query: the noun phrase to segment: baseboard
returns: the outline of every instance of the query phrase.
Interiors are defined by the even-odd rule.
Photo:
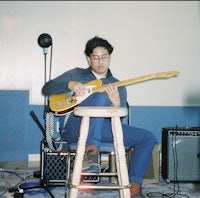
[[[0,168],[4,169],[5,170],[10,170],[14,171],[17,170],[21,171],[34,170],[32,171],[39,169],[40,167],[40,162],[38,162],[34,164],[31,165],[33,166],[29,166],[29,162],[27,161],[3,161],[1,162],[0,163]]]

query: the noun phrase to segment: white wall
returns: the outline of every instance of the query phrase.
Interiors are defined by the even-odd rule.
[[[107,1],[103,2],[99,1],[43,1],[12,1],[0,1],[0,89],[28,89],[31,91],[30,104],[43,104],[43,97],[41,94],[41,88],[44,82],[44,57],[42,48],[38,45],[37,40],[40,34],[45,33],[50,34],[53,40],[53,51],[52,78],[71,68],[78,66],[83,67],[87,67],[87,63],[83,52],[85,47],[87,40],[96,35],[106,38],[115,48],[112,58],[111,67],[113,74],[121,80],[124,80],[153,73],[179,70],[180,74],[178,77],[165,80],[155,80],[128,86],[128,96],[130,105],[145,105],[149,106],[153,105],[168,106],[200,106],[200,31],[200,2],[196,1],[119,1]],[[47,57],[47,68],[49,68],[50,48]]]

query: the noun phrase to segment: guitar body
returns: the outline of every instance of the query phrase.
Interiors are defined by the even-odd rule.
[[[74,107],[78,105],[79,104],[93,93],[96,92],[104,92],[104,86],[101,80],[93,80],[83,85],[87,88],[88,92],[83,97],[77,96],[67,96],[70,94],[65,93],[57,94],[50,96],[50,103],[49,105],[51,110],[54,111],[55,115],[63,115],[73,111]],[[134,84],[154,79],[175,77],[179,75],[179,71],[172,71],[168,72],[161,72],[144,76],[138,77],[135,78],[122,81],[114,82],[114,83],[117,87],[131,85],[129,84]]]
[[[64,93],[51,95],[50,97],[50,101],[49,105],[51,110],[55,112],[56,115],[63,115],[72,111],[74,107],[81,103],[84,100],[90,95],[92,94],[92,93],[91,89],[97,87],[101,87],[102,83],[102,81],[100,80],[93,80],[83,85],[87,88],[88,92],[85,96],[81,97],[73,96],[67,96],[70,94]]]

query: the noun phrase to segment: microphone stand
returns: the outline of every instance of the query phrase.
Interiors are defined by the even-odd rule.
[[[23,184],[19,185],[19,187],[17,188],[11,188],[10,187],[9,192],[14,192],[14,197],[17,196],[23,195],[24,193],[25,192],[21,193],[20,190],[20,189],[24,190],[37,189],[37,188],[46,190],[49,193],[50,197],[55,198],[54,196],[49,189],[49,188],[46,176],[43,176],[42,180],[41,177],[41,161],[40,164],[40,169],[39,174],[38,171],[34,172],[34,176],[38,177],[38,174],[41,180],[40,179],[39,185],[35,186],[32,186],[24,187]],[[44,84],[48,81],[46,80],[47,72],[47,65],[46,67],[47,60],[46,62],[47,56],[47,49],[46,47],[48,47],[53,44],[52,43],[51,37],[47,34],[43,34],[38,38],[38,42],[41,47],[43,47],[44,59]],[[45,123],[45,127],[42,126],[37,117],[33,111],[31,111],[30,114],[33,119],[36,123],[42,132],[43,136],[44,147],[45,146],[47,146],[46,133],[46,121]],[[45,122],[46,120],[46,113],[50,112],[48,97],[44,96],[44,106],[43,115]],[[51,74],[52,56],[52,46],[51,48],[50,66],[49,77],[49,81],[51,78]],[[42,143],[41,145],[41,150],[42,152]],[[41,152],[41,157],[43,155]],[[44,46],[45,45],[45,48]]]
[[[24,188],[22,188],[26,190],[29,189],[38,188],[42,188],[46,190],[52,198],[54,198],[54,196],[49,189],[50,186],[48,186],[48,181],[45,175],[44,174],[42,179],[41,175],[42,177],[42,172],[41,170],[42,166],[40,161],[40,173],[39,173],[41,181],[40,182],[39,186],[36,186]],[[31,115],[32,117],[37,124],[41,130],[43,134],[43,140],[41,141],[44,143],[44,147],[47,147],[46,132],[46,122],[43,123],[45,123],[45,127],[43,128],[33,111],[32,110]],[[47,48],[43,48],[44,60],[44,85],[47,81],[47,52],[48,52]],[[46,120],[46,114],[50,111],[48,97],[46,96],[44,96],[44,103],[43,116],[45,122]],[[49,75],[49,81],[51,78],[51,74],[52,56],[52,46],[51,48],[50,66]],[[43,154],[42,153],[42,143],[41,144],[41,156],[45,155]],[[42,159],[41,160],[42,162]]]
[[[47,60],[46,62],[47,56],[47,48],[43,48],[44,56],[44,85],[47,81],[47,65],[46,67]],[[44,96],[44,113],[47,112],[49,112],[50,111],[49,106],[49,101],[47,96]],[[49,76],[49,80],[51,79],[51,75],[52,59],[52,46],[51,48],[51,52],[50,61]],[[44,117],[45,119],[45,114]]]
[[[46,115],[50,110],[49,105],[49,101],[47,96],[44,96],[44,102],[43,117],[45,122],[44,127],[45,125],[44,129],[39,122],[35,119],[34,119],[43,133],[43,139],[44,147],[47,147],[46,132]],[[40,167],[40,178],[41,180],[39,186],[32,188],[42,188],[46,190],[52,198],[55,198],[49,189],[48,185],[48,181],[45,174],[42,179],[41,175],[42,177],[42,169],[41,171],[42,166],[41,164],[42,160],[41,158]],[[44,60],[44,85],[47,81],[47,52],[48,52],[47,48],[43,48]],[[52,46],[51,48],[50,65],[49,76],[49,80],[51,79],[51,75],[52,57]],[[43,150],[42,152],[42,144],[41,142],[41,156],[44,156],[44,154],[42,154]],[[34,114],[32,112],[31,116],[34,118],[35,118]]]

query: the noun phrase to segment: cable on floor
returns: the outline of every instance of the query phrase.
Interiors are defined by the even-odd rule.
[[[19,184],[19,189],[23,189],[24,191],[24,193],[29,194],[33,194],[31,195],[36,194],[44,194],[48,193],[46,189],[44,188],[40,188],[40,182],[28,182],[24,183],[23,182],[20,186]],[[49,190],[55,189],[53,188],[49,188]],[[36,189],[37,188],[39,189]]]

